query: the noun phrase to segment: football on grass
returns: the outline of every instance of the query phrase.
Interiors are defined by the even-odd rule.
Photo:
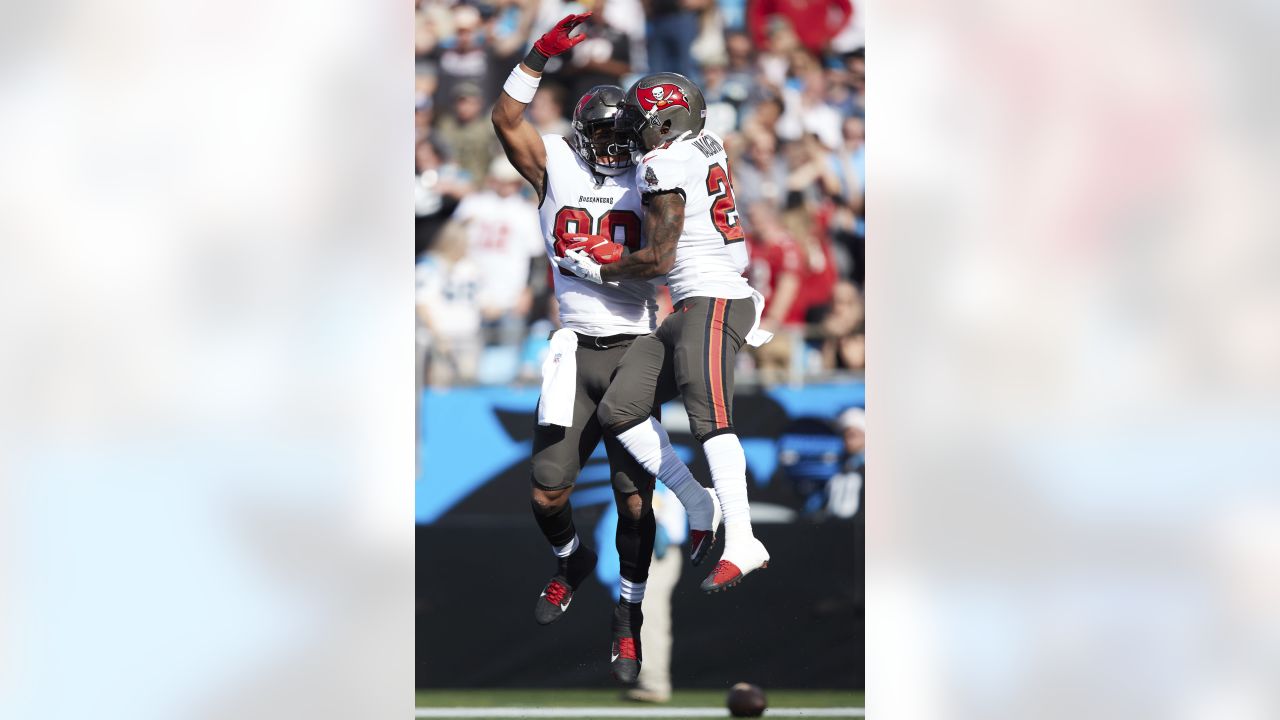
[[[732,716],[737,717],[760,717],[766,708],[766,698],[763,690],[759,687],[750,683],[740,682],[731,687],[727,699],[727,706]]]

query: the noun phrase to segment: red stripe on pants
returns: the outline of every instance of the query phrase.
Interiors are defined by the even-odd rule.
[[[722,371],[722,361],[724,330],[724,312],[727,302],[723,299],[716,299],[712,308],[711,331],[708,350],[708,376],[713,404],[713,423],[716,429],[729,426],[727,408],[725,404]]]

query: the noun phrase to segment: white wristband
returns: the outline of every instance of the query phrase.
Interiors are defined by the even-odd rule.
[[[521,103],[528,104],[532,101],[540,82],[540,77],[533,76],[524,71],[518,64],[513,69],[504,85],[504,91],[514,99]]]

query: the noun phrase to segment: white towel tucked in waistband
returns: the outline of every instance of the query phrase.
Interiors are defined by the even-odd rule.
[[[746,343],[753,347],[759,347],[768,342],[774,337],[773,333],[764,330],[760,328],[761,319],[765,304],[763,296],[757,291],[754,290],[751,297],[754,302],[756,307],[755,318],[752,328],[745,337]]]
[[[572,329],[562,328],[551,335],[548,352],[542,366],[542,382],[538,410],[538,424],[542,426],[556,425],[566,427],[572,427],[576,390],[576,351],[578,347],[578,337]]]

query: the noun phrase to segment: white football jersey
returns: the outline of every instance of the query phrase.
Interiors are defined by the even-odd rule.
[[[514,308],[528,284],[530,261],[542,254],[541,244],[538,240],[539,218],[532,202],[518,194],[503,198],[491,190],[466,196],[454,212],[453,218],[466,222],[468,230],[468,257],[483,269],[478,300],[481,307],[509,311]]]
[[[642,247],[641,233],[642,217],[641,200],[629,173],[600,179],[569,145],[564,136],[543,135],[546,152],[546,194],[539,211],[545,248],[551,263],[562,326],[590,336],[606,336],[618,334],[647,334],[655,328],[656,308],[655,287],[645,280],[626,280],[599,285],[577,277],[556,265],[555,259],[563,256],[564,235],[578,233],[602,234],[634,251]]]
[[[645,196],[670,190],[681,193],[685,199],[685,216],[683,230],[678,242],[674,267],[666,277],[674,304],[687,297],[746,298],[754,292],[743,275],[749,263],[745,237],[730,181],[728,161],[721,139],[715,133],[705,130],[699,134],[653,150],[646,154],[636,169],[636,185]]]

